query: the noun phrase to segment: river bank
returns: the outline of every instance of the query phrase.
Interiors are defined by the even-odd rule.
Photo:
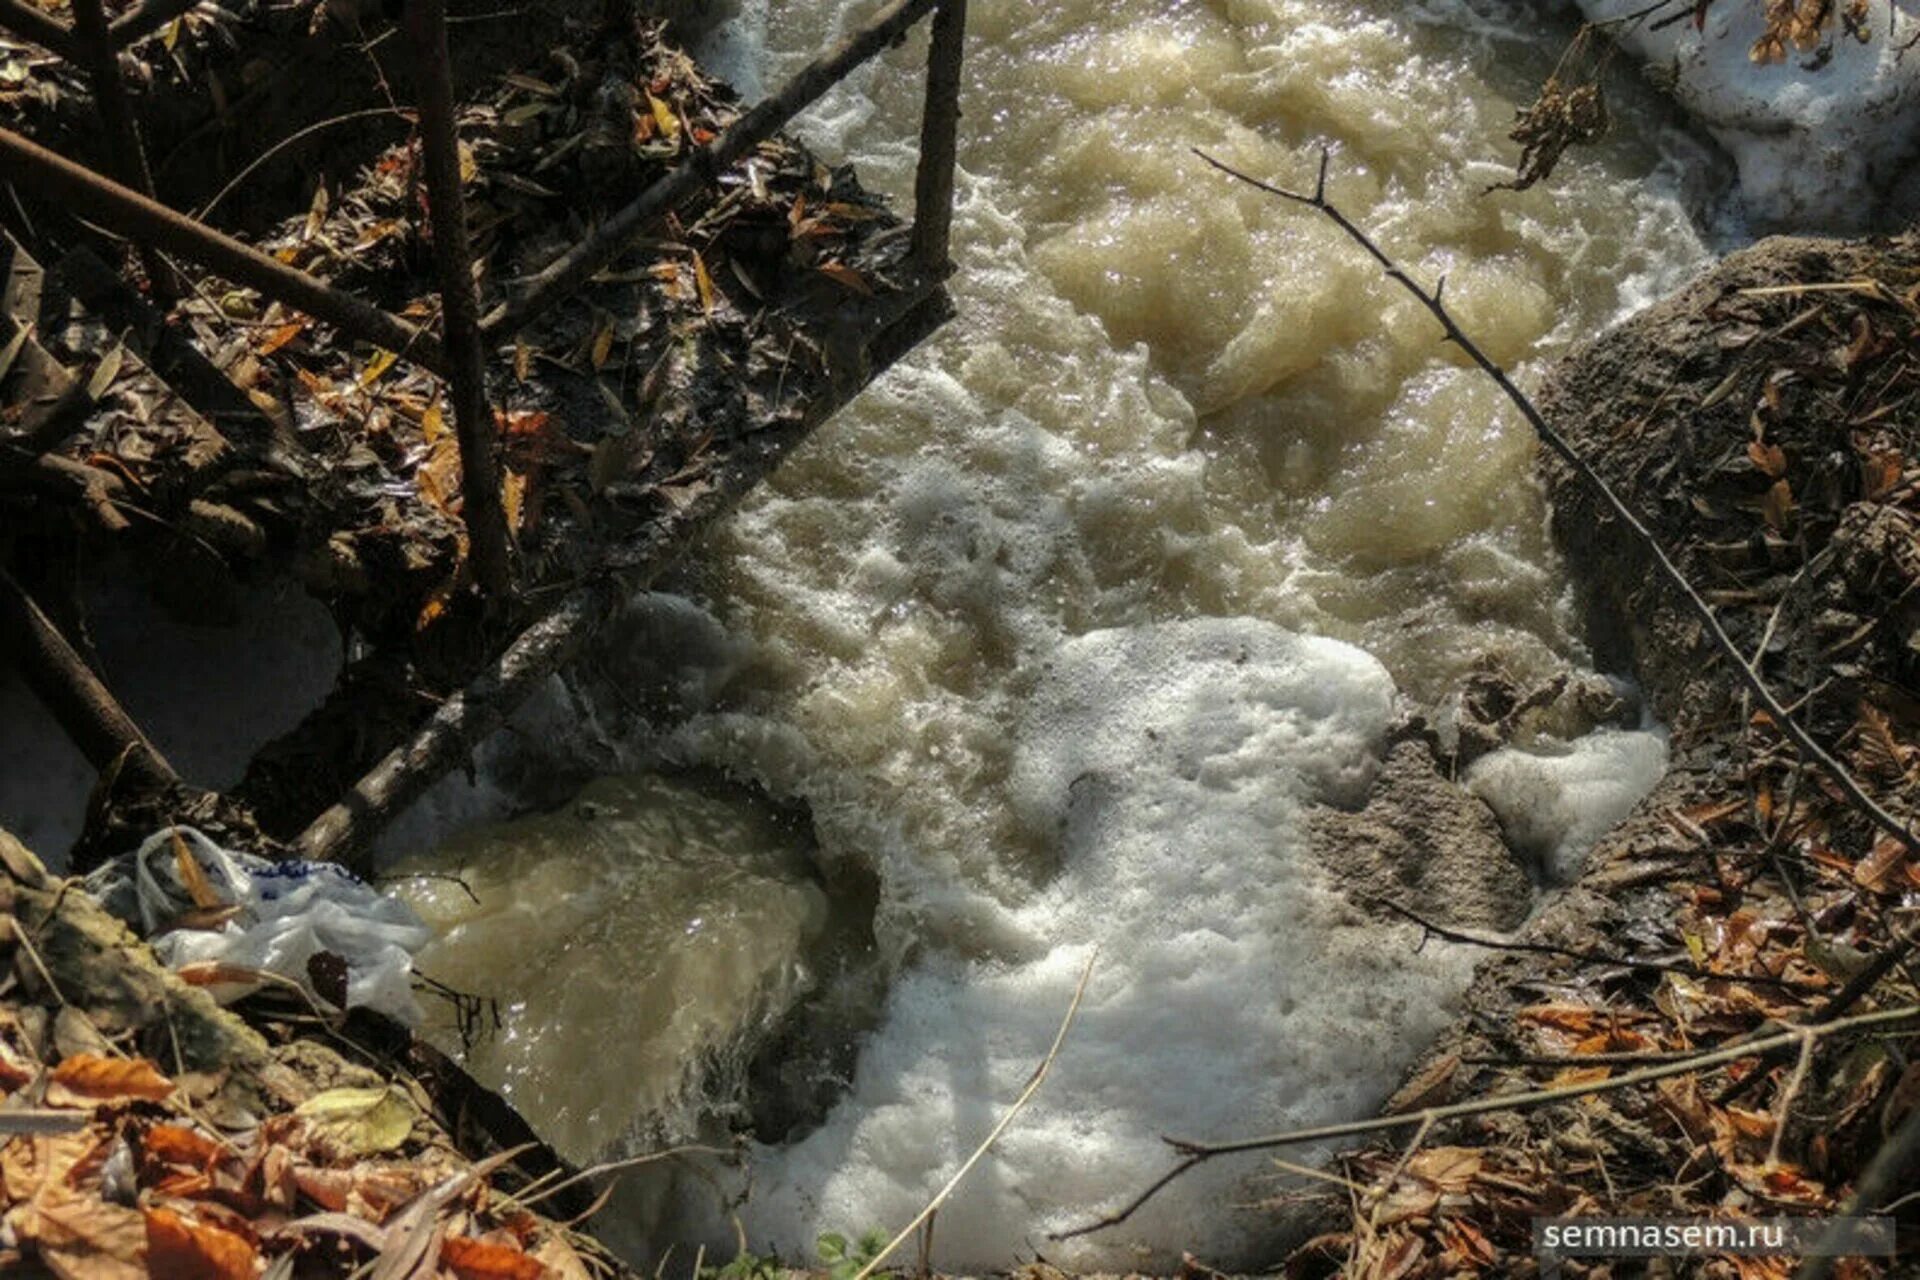
[[[1336,1163],[1367,1191],[1329,1214],[1343,1221],[1293,1255],[1289,1274],[1535,1274],[1534,1218],[1591,1215],[1736,1219],[1779,1215],[1892,1212],[1903,1235],[1915,1222],[1910,1188],[1920,1120],[1902,1010],[1915,1006],[1913,894],[1920,880],[1913,854],[1850,807],[1833,778],[1803,764],[1705,638],[1697,615],[1652,570],[1646,551],[1563,464],[1547,464],[1555,527],[1600,635],[1637,674],[1673,739],[1673,767],[1632,816],[1594,846],[1577,881],[1512,937],[1490,938],[1460,1021],[1438,1040],[1387,1107],[1413,1129],[1423,1108],[1490,1104],[1485,1114],[1418,1128],[1412,1149],[1387,1141]],[[1920,449],[1920,240],[1771,240],[1739,253],[1559,365],[1539,397],[1542,410],[1655,531],[1774,688],[1886,810],[1909,822],[1916,802],[1914,659],[1916,449]],[[1792,1024],[1816,1026],[1877,1013],[1887,1022],[1637,1085],[1628,1076]],[[1523,1108],[1496,1099],[1587,1084],[1605,1091]],[[1566,1275],[1611,1274],[1599,1259],[1564,1263]],[[1778,1261],[1748,1263],[1739,1275],[1788,1275]],[[1896,1274],[1858,1260],[1840,1264],[1840,1275]],[[1723,1260],[1702,1264],[1699,1274],[1735,1274]]]

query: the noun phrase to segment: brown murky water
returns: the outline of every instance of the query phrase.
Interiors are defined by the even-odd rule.
[[[1256,1260],[1266,1227],[1222,1206],[1245,1197],[1244,1170],[1188,1187],[1121,1237],[1055,1247],[1044,1234],[1129,1191],[1160,1157],[1155,1134],[1328,1118],[1373,1104],[1458,995],[1467,960],[1358,925],[1300,855],[1299,806],[1353,793],[1399,692],[1428,701],[1489,653],[1525,676],[1584,662],[1562,575],[1549,548],[1527,429],[1352,246],[1316,217],[1223,180],[1188,153],[1196,145],[1263,177],[1308,182],[1318,144],[1333,148],[1333,196],[1424,278],[1448,274],[1447,299],[1487,350],[1522,373],[1669,287],[1706,254],[1685,204],[1721,178],[1648,94],[1622,90],[1612,139],[1568,160],[1550,188],[1485,195],[1515,153],[1504,133],[1568,32],[1529,3],[1344,4],[1329,0],[973,0],[956,248],[961,319],[837,419],[711,539],[664,623],[642,617],[606,684],[645,691],[598,725],[620,767],[723,770],[811,813],[801,834],[752,801],[629,776],[552,815],[469,833],[421,862],[466,868],[480,905],[441,881],[414,890],[449,939],[422,961],[439,978],[504,1000],[507,1028],[474,1061],[580,1158],[689,1121],[686,1096],[724,1076],[779,1013],[818,985],[805,957],[824,914],[809,862],[878,879],[873,959],[893,980],[836,1109],[808,1137],[755,1151],[755,1192],[740,1213],[752,1244],[806,1257],[818,1232],[896,1225],[921,1206],[1032,1070],[1089,954],[1100,953],[1081,1024],[1045,1096],[943,1216],[934,1259],[946,1268],[1004,1265],[1036,1248],[1068,1266],[1157,1266],[1191,1243],[1214,1261]],[[909,45],[808,116],[808,135],[896,194],[910,189],[922,45]],[[735,14],[717,38],[732,63],[772,84],[867,9],[837,0],[779,0]],[[1617,744],[1645,765],[1658,741]]]

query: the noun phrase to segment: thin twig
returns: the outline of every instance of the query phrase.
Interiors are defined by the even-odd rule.
[[[1049,1049],[1023,1090],[986,1137],[928,1204],[865,1264],[852,1280],[867,1280],[892,1252],[933,1216],[971,1170],[983,1157],[1037,1092],[1047,1076],[1062,1047],[1083,999],[1098,953],[1089,956],[1070,1003]]]
[[[1914,853],[1920,855],[1920,837],[1872,798],[1850,772],[1793,717],[1788,709],[1726,631],[1714,611],[1664,549],[1659,539],[1588,461],[1544,417],[1499,364],[1490,358],[1461,328],[1443,302],[1445,276],[1430,293],[1420,285],[1362,229],[1326,196],[1330,152],[1322,147],[1315,189],[1308,195],[1263,182],[1195,149],[1197,157],[1221,172],[1266,193],[1320,211],[1373,258],[1389,278],[1399,284],[1441,324],[1447,336],[1498,386],[1529,424],[1542,442],[1564,461],[1632,535],[1700,621],[1709,637],[1786,736],[1836,784],[1851,806]]]
[[[529,1197],[517,1198],[522,1207],[529,1207],[583,1181],[610,1173],[619,1172],[683,1154],[709,1154],[723,1157],[732,1154],[729,1149],[689,1144],[604,1163],[585,1169]]]
[[[195,212],[194,218],[205,221],[218,205],[251,175],[280,152],[306,138],[331,128],[365,118],[391,116],[411,120],[411,113],[395,107],[378,107],[353,111],[316,122],[291,134],[274,144],[233,176],[224,187]]]
[[[1162,1139],[1182,1155],[1181,1160],[1123,1208],[1086,1225],[1055,1235],[1056,1240],[1086,1235],[1126,1221],[1170,1183],[1195,1166],[1221,1156],[1391,1131],[1410,1126],[1428,1127],[1437,1123],[1483,1114],[1524,1111],[1593,1094],[1624,1089],[1725,1064],[1844,1031],[1920,1020],[1920,1005],[1911,1005],[1817,1024],[1800,1024],[1780,1033],[1697,1054],[1674,1062],[1652,1065],[1608,1079],[1585,1081],[1528,1093],[1481,1098],[1423,1110],[1212,1143],[1170,1137]]]
[[[1720,973],[1692,963],[1646,959],[1531,942],[1491,939],[1441,926],[1388,898],[1375,896],[1366,899],[1418,925],[1424,930],[1447,941],[1496,950],[1547,955],[1589,963],[1619,966],[1624,968],[1669,973],[1706,980],[1724,980],[1797,991],[1824,991],[1828,984],[1773,977],[1768,975]]]

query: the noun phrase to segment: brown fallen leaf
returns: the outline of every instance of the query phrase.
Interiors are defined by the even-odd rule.
[[[1786,479],[1778,479],[1762,498],[1761,509],[1767,524],[1777,531],[1784,532],[1787,528],[1796,507],[1791,486]]]
[[[150,1274],[139,1258],[145,1236],[139,1212],[103,1200],[99,1195],[75,1191],[57,1180],[43,1185],[32,1200],[9,1211],[4,1222],[21,1244],[30,1246],[49,1271],[62,1280],[144,1280]]]
[[[1776,445],[1763,443],[1757,440],[1749,443],[1747,451],[1750,461],[1770,479],[1778,479],[1784,476],[1787,464],[1784,452]]]
[[[855,269],[836,260],[819,264],[818,271],[843,286],[868,297],[874,296],[874,290],[864,277]]]
[[[55,1106],[88,1106],[136,1100],[163,1101],[173,1093],[174,1085],[151,1061],[144,1059],[118,1059],[83,1053],[71,1056],[59,1064],[51,1073],[46,1101]]]
[[[449,1236],[441,1243],[440,1260],[462,1280],[545,1280],[547,1269],[542,1262],[513,1245],[486,1241],[469,1237]]]
[[[143,1212],[147,1268],[153,1280],[254,1280],[258,1267],[258,1254],[253,1244],[244,1237],[220,1227],[197,1221],[163,1207],[149,1207]]]
[[[163,1163],[203,1169],[219,1160],[225,1152],[222,1145],[194,1130],[172,1124],[156,1123],[147,1127],[141,1134],[141,1147],[148,1157]]]

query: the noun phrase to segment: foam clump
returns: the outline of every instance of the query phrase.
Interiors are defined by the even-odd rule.
[[[1631,23],[1613,30],[1620,42],[1669,82],[1674,96],[1733,155],[1748,212],[1768,228],[1839,231],[1871,225],[1882,202],[1895,214],[1906,205],[1900,194],[1889,194],[1893,179],[1920,159],[1920,60],[1905,55],[1920,21],[1893,5],[1873,8],[1865,42],[1845,32],[1836,19],[1815,51],[1788,45],[1779,61],[1755,61],[1750,52],[1767,29],[1767,4],[1743,3],[1706,8],[1701,22]],[[1579,0],[1580,9],[1594,22],[1613,21],[1640,8],[1639,0]]]
[[[1535,862],[1539,876],[1550,884],[1567,884],[1576,879],[1589,849],[1652,790],[1667,770],[1668,744],[1665,731],[1602,729],[1577,739],[1558,754],[1543,754],[1510,747],[1496,750],[1476,761],[1464,777],[1468,789],[1483,799],[1496,813],[1510,845]]]
[[[822,1127],[791,1147],[756,1152],[753,1196],[742,1211],[752,1247],[806,1257],[819,1233],[903,1224],[931,1198],[1019,1093],[1046,1049],[1090,955],[1096,964],[1080,1015],[1040,1095],[939,1213],[933,1262],[945,1270],[999,1267],[1024,1246],[1069,1269],[1170,1268],[1203,1222],[1210,1262],[1251,1264],[1282,1220],[1274,1210],[1222,1213],[1271,1190],[1259,1161],[1222,1161],[1191,1173],[1121,1228],[1065,1242],[1049,1237],[1121,1204],[1168,1164],[1164,1132],[1217,1138],[1360,1114],[1380,1102],[1421,1043],[1444,1023],[1471,959],[1358,918],[1308,854],[1304,807],[1315,800],[1357,801],[1377,766],[1396,691],[1384,667],[1360,649],[1249,619],[1208,619],[1093,632],[1066,642],[1048,661],[1017,734],[1011,787],[1020,821],[1048,834],[1060,870],[1043,888],[1008,912],[1026,936],[1019,959],[968,958],[948,950],[906,970],[890,992],[883,1026],[864,1047],[852,1087]]]

